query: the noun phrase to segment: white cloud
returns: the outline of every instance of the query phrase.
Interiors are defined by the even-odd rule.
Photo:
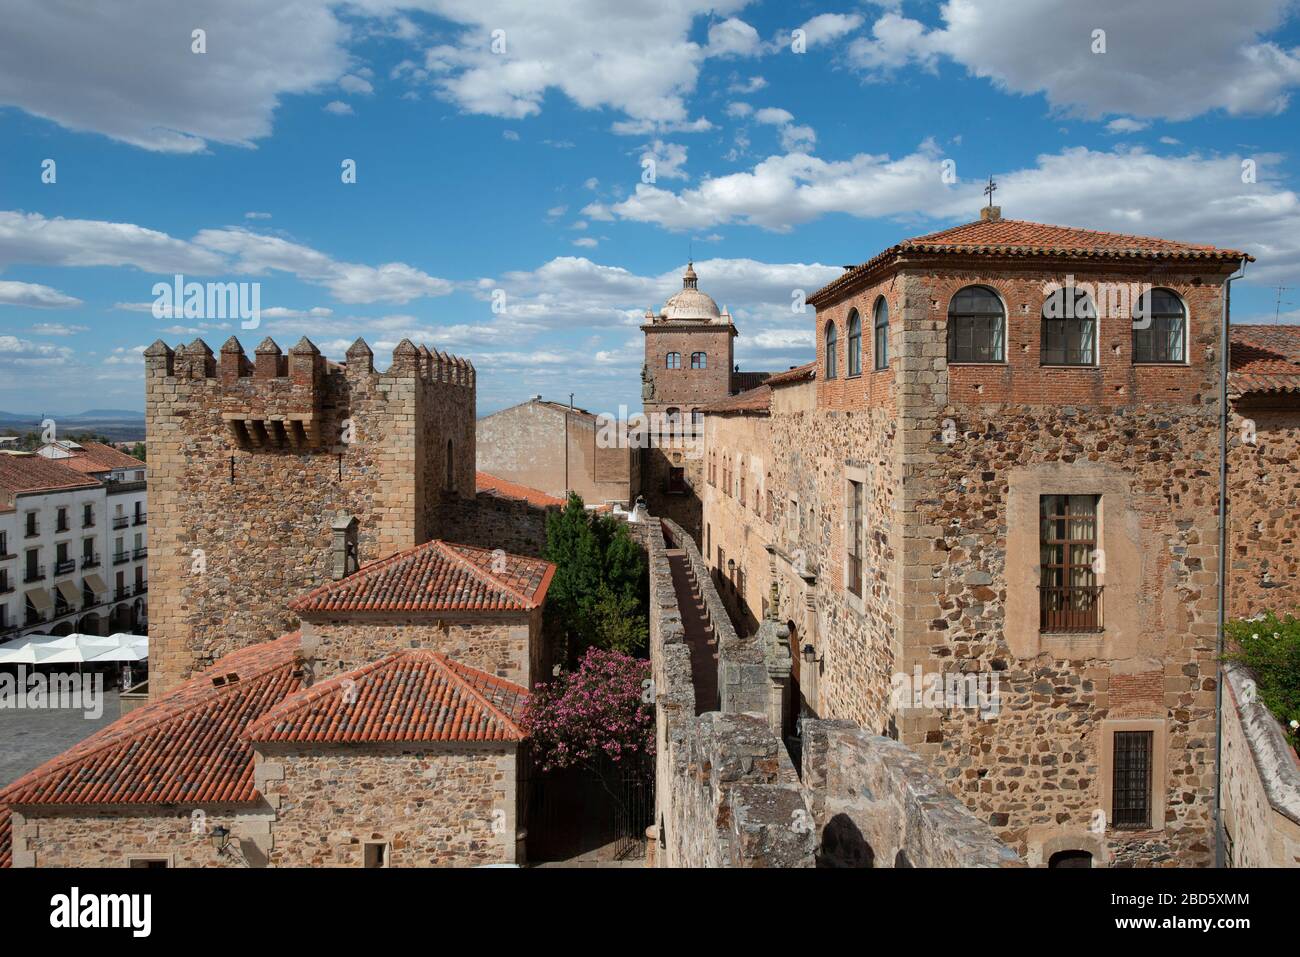
[[[682,169],[687,159],[687,149],[684,145],[656,140],[642,148],[641,163],[648,158],[653,160],[656,178],[673,179],[686,179],[690,176]]]
[[[689,38],[697,18],[710,14],[725,18],[746,5],[744,0],[660,0],[654,3],[605,4],[590,0],[568,4],[522,3],[517,0],[425,0],[422,7],[457,24],[461,32],[425,51],[423,63],[410,65],[401,72],[405,79],[432,84],[439,95],[468,112],[517,119],[537,114],[548,91],[557,90],[582,109],[614,109],[628,117],[615,131],[636,135],[685,130],[700,123],[689,118],[684,98],[694,91],[701,68],[711,52]],[[732,57],[742,51],[746,31],[728,19],[729,27],[715,29],[719,52]],[[505,52],[493,52],[490,38],[494,29],[504,29]]]
[[[778,108],[773,108],[769,107],[758,110],[754,115],[755,120],[760,123],[779,126],[791,123],[794,119],[793,114],[786,110]]]
[[[708,30],[708,43],[707,54],[712,57],[724,58],[753,56],[761,52],[762,45],[757,31],[752,26],[737,18],[731,18],[711,24]]]
[[[519,141],[520,139],[518,132],[510,129],[502,130],[502,138],[511,141]]]
[[[135,0],[129,14],[109,4],[66,5],[37,0],[10,0],[5,7],[5,29],[0,32],[0,101],[73,130],[94,132],[149,150],[186,153],[201,152],[209,142],[247,146],[270,134],[275,110],[285,95],[317,91],[347,72],[347,28],[324,0],[282,0],[271,14],[262,0]],[[191,33],[198,25],[207,30],[207,53],[191,52]]]
[[[36,323],[31,327],[30,332],[35,335],[65,337],[75,335],[89,331],[89,327],[81,325],[72,325],[61,323]]]
[[[1144,121],[1140,121],[1125,117],[1119,117],[1107,123],[1106,128],[1107,132],[1114,134],[1121,134],[1139,132],[1150,127],[1150,122]]]
[[[0,281],[0,305],[14,305],[35,308],[69,308],[82,304],[82,300],[67,295],[45,285],[15,281]]]
[[[804,31],[806,43],[809,48],[821,43],[832,41],[853,31],[862,25],[864,18],[858,14],[826,13],[813,17],[799,27]]]
[[[728,92],[745,95],[754,93],[766,87],[767,83],[766,79],[761,76],[756,75],[743,80],[737,77],[733,79],[728,88]]]
[[[573,245],[576,246],[586,248],[594,248],[598,246],[598,240],[591,237],[584,237],[573,240]]]
[[[1221,108],[1231,114],[1278,113],[1286,107],[1291,90],[1300,84],[1300,49],[1286,49],[1265,38],[1283,23],[1291,6],[1288,0],[1241,0],[1227,5],[1219,0],[1184,0],[1178,5],[1176,29],[1172,29],[1167,5],[1116,0],[1041,0],[1032,4],[1013,4],[1000,0],[949,0],[939,8],[944,26],[930,30],[919,21],[890,12],[875,21],[870,38],[862,37],[850,44],[849,60],[875,78],[912,63],[933,71],[940,58],[948,58],[1006,91],[1021,94],[1044,93],[1053,108],[1096,120],[1112,114],[1183,119]],[[1094,52],[1096,29],[1105,31],[1105,52]]]
[[[345,102],[336,100],[327,103],[323,108],[326,112],[341,116],[354,114],[353,108]]]
[[[360,76],[352,74],[347,74],[340,78],[338,82],[339,87],[348,93],[364,95],[373,93],[374,87],[368,80]]]
[[[74,352],[70,348],[42,343],[37,343],[10,335],[0,335],[0,367],[15,367],[61,365],[68,361]]]
[[[753,113],[753,108],[750,104],[739,101],[734,101],[727,104],[726,112],[729,117],[736,118],[743,118],[747,117]]]

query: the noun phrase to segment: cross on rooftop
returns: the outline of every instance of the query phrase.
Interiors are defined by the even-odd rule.
[[[992,209],[993,201],[993,195],[997,188],[997,185],[993,177],[990,175],[988,182],[983,191],[989,198],[988,201],[988,208]]]

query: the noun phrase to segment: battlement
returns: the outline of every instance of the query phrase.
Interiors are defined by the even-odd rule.
[[[334,403],[330,397],[342,390],[371,392],[402,381],[418,380],[430,386],[475,390],[477,372],[468,360],[402,340],[394,350],[391,366],[383,373],[375,370],[372,349],[360,338],[348,349],[344,363],[333,363],[323,357],[315,345],[304,336],[286,355],[269,336],[256,347],[252,362],[238,340],[232,335],[216,356],[201,338],[173,350],[159,339],[144,352],[149,384],[165,383],[168,391],[181,391],[184,383],[210,379],[216,394],[209,393],[237,446],[244,449],[279,449],[305,451],[322,447],[324,408]]]

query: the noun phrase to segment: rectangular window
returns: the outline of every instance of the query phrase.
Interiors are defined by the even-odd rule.
[[[93,505],[88,503],[83,506],[83,527],[93,527],[95,523],[94,516]]]
[[[1042,334],[1040,364],[1047,365],[1090,366],[1095,364],[1095,351],[1094,347],[1096,323],[1092,317],[1066,318],[1044,318],[1042,320]]]
[[[862,593],[862,546],[861,535],[863,512],[863,483],[849,480],[846,533],[847,555],[847,586],[852,593],[860,597]]]
[[[1118,731],[1114,733],[1113,756],[1112,809],[1112,826],[1118,829],[1146,829],[1151,827],[1151,795],[1153,731]]]
[[[57,509],[56,532],[63,532],[67,531],[69,527],[68,518],[68,509],[65,507],[60,507]]]
[[[711,524],[706,524],[706,546],[704,552],[706,557],[711,548]]]
[[[384,868],[388,866],[389,854],[389,847],[388,843],[367,842],[364,846],[364,853],[363,866],[368,869],[377,868]]]
[[[1100,631],[1102,627],[1101,608],[1102,586],[1096,582],[1098,495],[1045,495],[1040,497],[1040,630],[1045,633]]]
[[[36,512],[28,512],[26,515],[26,537],[34,537],[38,535],[39,531]]]
[[[7,531],[0,531],[0,555],[5,555],[9,554],[8,549]]]
[[[707,355],[703,352],[693,352],[691,356],[691,369],[703,369],[707,368]]]
[[[669,472],[669,486],[668,491],[676,493],[686,491],[686,486],[684,468],[680,467],[670,467]]]
[[[1150,319],[1150,326],[1145,329],[1135,329],[1133,335],[1133,361],[1137,363],[1181,363],[1185,361],[1184,345],[1185,333],[1185,325],[1183,316],[1155,316]]]
[[[1003,342],[1003,321],[1001,315],[966,315],[949,317],[950,332],[948,362],[989,363],[1004,361]]]

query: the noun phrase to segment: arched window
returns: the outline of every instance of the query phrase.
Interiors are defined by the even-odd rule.
[[[691,369],[707,369],[707,354],[704,352],[693,352],[691,355]]]
[[[1183,363],[1186,359],[1186,311],[1181,299],[1170,290],[1157,288],[1142,296],[1134,311],[1133,352],[1132,361],[1136,363]]]
[[[455,480],[453,460],[453,444],[451,439],[448,439],[446,445],[445,476],[444,488],[448,491],[455,491]]]
[[[855,309],[850,312],[848,320],[847,353],[848,374],[850,377],[860,375],[861,371],[861,320],[859,312]]]
[[[882,295],[877,300],[873,309],[874,343],[874,369],[879,370],[888,369],[888,304]]]
[[[956,363],[971,362],[1004,362],[1005,313],[1000,299],[992,290],[981,286],[967,286],[957,292],[950,302],[948,313],[948,361]]]
[[[1096,363],[1096,350],[1095,346],[1097,326],[1095,304],[1086,291],[1073,286],[1063,286],[1053,291],[1043,303],[1040,360],[1041,365],[1090,366]]]
[[[666,357],[666,368],[671,369],[681,369],[681,353],[677,352],[669,352]]]
[[[828,322],[825,333],[825,370],[827,379],[834,379],[837,375],[837,329],[834,322]]]
[[[674,428],[679,424],[680,418],[680,409],[676,407],[668,407],[665,411],[666,424],[670,427]]]
[[[693,427],[698,428],[703,425],[703,413],[697,409],[691,411],[690,415],[691,417],[691,423]]]

